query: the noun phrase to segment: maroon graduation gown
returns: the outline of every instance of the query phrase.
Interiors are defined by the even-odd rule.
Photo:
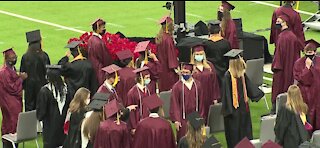
[[[2,114],[2,121],[1,134],[3,135],[11,133],[16,133],[16,129],[18,117],[19,114],[22,110],[22,89],[23,91],[22,84],[23,80],[16,74],[15,67],[13,70],[11,67],[5,66],[0,69],[0,106]]]
[[[133,105],[138,105],[138,106],[135,111],[131,111],[129,117],[129,121],[128,126],[129,130],[136,129],[138,122],[143,119],[149,116],[149,111],[146,107],[142,105],[142,99],[150,95],[151,94],[150,91],[147,90],[146,93],[142,92],[137,86],[138,85],[135,85],[129,90],[128,95],[128,105],[126,106]]]
[[[148,117],[140,121],[137,127],[134,139],[134,143],[133,148],[139,148],[143,147],[150,148],[174,148],[176,147],[174,135],[170,124],[168,121],[160,117],[155,118],[151,117]]]
[[[98,90],[97,93],[104,93],[113,94],[109,97],[108,102],[114,99],[115,99],[120,103],[122,103],[122,100],[119,96],[119,94],[116,90],[115,88],[115,92],[110,91],[106,86],[102,85],[101,85]]]
[[[299,13],[292,8],[290,7],[284,6],[282,6],[274,10],[272,17],[271,29],[270,36],[270,44],[277,43],[277,40],[279,35],[281,31],[280,29],[276,29],[275,27],[276,21],[279,16],[284,14],[288,15],[290,20],[288,24],[289,28],[291,28],[292,32],[296,35],[299,41],[304,44],[305,40],[301,18]]]
[[[190,91],[185,85],[184,85],[182,81],[179,81],[173,86],[172,91],[170,105],[169,114],[170,112],[170,118],[173,122],[177,121],[181,123],[183,125],[182,126],[177,133],[177,141],[186,134],[187,130],[187,122],[186,118],[183,118],[183,94],[184,96],[185,117],[190,113],[196,111],[196,89],[198,92],[198,111],[202,117],[204,117],[204,113],[203,100],[204,100],[203,95],[203,88],[200,82],[196,80],[194,80],[195,84],[194,82]]]
[[[231,46],[231,49],[239,49],[239,41],[237,35],[237,31],[235,23],[232,19],[227,21],[227,26],[224,33],[224,38],[228,40]]]
[[[121,120],[119,125],[116,124],[115,119],[110,118],[102,122],[101,122],[96,134],[94,142],[94,148],[130,148],[130,135],[125,122],[122,121]]]
[[[124,105],[126,106],[127,104],[127,100],[128,100],[127,96],[127,92],[136,84],[135,77],[136,79],[136,74],[132,72],[135,69],[133,68],[125,67],[125,68],[120,69],[118,73],[120,77],[120,81],[118,83],[116,87],[116,89],[118,92],[119,97],[121,98]]]
[[[174,69],[178,67],[179,64],[178,63],[177,55],[175,49],[174,40],[173,42],[173,37],[166,33],[163,33],[162,40],[163,41],[159,44],[157,44],[157,56],[160,62],[160,68],[161,72],[159,74],[159,87],[160,91],[166,91],[171,89],[172,87],[178,80],[179,79],[177,74],[175,73]]]
[[[294,64],[300,57],[300,52],[303,48],[303,46],[299,41],[292,31],[288,29],[282,31],[279,35],[278,42],[277,40],[276,48],[272,65],[273,76],[272,91],[272,102],[275,103],[277,95],[281,93],[286,92],[289,86],[293,84],[294,80],[293,75],[293,70]]]
[[[198,69],[197,69],[193,75],[193,78],[197,80],[201,83],[203,90],[203,95],[204,101],[203,99],[204,115],[205,121],[207,121],[208,114],[210,106],[211,105],[212,105],[214,100],[216,100],[220,99],[220,89],[218,79],[214,66],[210,63],[211,70],[206,68],[204,68],[202,72]]]
[[[102,39],[95,35],[92,35],[88,41],[88,58],[91,62],[95,72],[97,76],[98,83],[97,86],[99,86],[104,83],[105,78],[105,74],[101,69],[104,67],[111,65],[113,61],[110,54],[108,49],[107,49],[105,44]]]
[[[313,65],[309,68],[311,69],[307,69],[305,65],[306,57],[303,57],[296,61],[294,65],[294,69],[293,73],[294,75],[294,79],[298,81],[298,85],[301,91],[304,101],[308,106],[309,117],[311,121],[312,127],[313,125],[314,130],[316,130],[320,129],[320,109],[319,111],[320,103],[320,97],[319,93],[320,83],[320,57],[316,56],[313,60]]]
[[[160,67],[160,63],[158,60],[157,62],[153,61],[149,61],[147,65],[146,63],[146,66],[149,67],[150,76],[151,80],[150,84],[147,85],[148,88],[150,92],[150,94],[155,94],[156,92],[156,82],[157,82],[159,78]]]

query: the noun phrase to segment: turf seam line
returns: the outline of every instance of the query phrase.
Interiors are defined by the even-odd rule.
[[[277,8],[280,7],[280,6],[273,4],[268,3],[260,1],[249,1],[251,2],[263,5],[265,5]],[[312,13],[300,10],[298,10],[296,11],[302,14],[311,15],[311,16],[315,14],[313,13]]]

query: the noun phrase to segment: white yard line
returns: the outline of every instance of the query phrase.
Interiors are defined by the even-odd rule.
[[[36,19],[21,15],[17,14],[2,10],[0,10],[0,13],[3,14],[15,17],[22,19],[27,20],[34,22],[35,22],[47,25],[59,28],[62,30],[67,30],[80,33],[84,33],[88,31],[84,31],[79,29],[74,28],[61,25],[49,22],[42,20]],[[117,24],[111,23],[107,23],[107,25],[123,28],[125,28],[124,26]]]
[[[265,5],[277,8],[281,6],[279,6],[274,4],[266,3],[268,2],[258,1],[249,1],[251,2],[263,5]],[[313,13],[312,13],[300,10],[298,10],[296,11],[302,14],[310,15],[311,16],[315,14]]]
[[[146,20],[155,21],[153,22],[158,22],[158,20],[151,18],[145,18]]]
[[[202,16],[190,13],[186,13],[187,16],[191,16],[199,18],[205,18]]]

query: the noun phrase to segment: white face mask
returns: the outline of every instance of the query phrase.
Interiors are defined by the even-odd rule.
[[[195,55],[195,60],[199,62],[203,61],[204,57],[204,55]]]
[[[148,85],[151,81],[151,79],[149,78],[144,80],[144,85]]]

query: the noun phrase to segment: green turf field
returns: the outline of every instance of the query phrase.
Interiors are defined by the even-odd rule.
[[[90,23],[99,17],[105,19],[107,23],[106,28],[108,32],[115,33],[120,30],[126,36],[149,37],[154,37],[158,32],[159,26],[155,23],[159,18],[168,13],[166,9],[161,6],[165,4],[165,1],[150,2],[146,1],[140,2],[76,2],[0,2],[0,11],[5,11],[48,22],[85,31],[91,31]],[[19,69],[21,58],[27,47],[25,32],[37,29],[40,29],[42,34],[44,50],[50,55],[51,63],[56,64],[60,58],[64,55],[66,50],[64,47],[69,38],[75,37],[79,37],[81,33],[63,29],[56,27],[15,17],[0,13],[0,26],[1,30],[0,39],[0,51],[13,46],[18,55],[17,69]],[[254,3],[249,1],[239,2],[235,1],[231,3],[237,7],[232,13],[233,18],[237,18],[241,17],[243,21],[243,30],[249,32],[270,27],[272,13],[275,8],[268,6]],[[186,1],[187,22],[193,24],[201,20],[210,20],[216,18],[216,12],[220,2],[200,1]],[[250,103],[253,126],[254,139],[259,137],[260,115],[268,113],[263,100],[258,103]],[[311,2],[301,2],[299,9],[307,12],[314,13],[317,11],[317,6]],[[306,39],[313,38],[320,41],[320,31],[309,30],[305,33]],[[215,134],[226,148],[224,133]],[[26,147],[31,148],[35,147],[35,142],[27,142]],[[269,31],[257,33],[263,35],[269,40]],[[310,15],[300,14],[303,20],[307,19]],[[272,55],[274,46],[269,44],[269,50]],[[268,1],[268,3],[279,5],[279,1]],[[3,65],[3,57],[0,55],[0,64]],[[267,99],[270,100],[270,94],[267,94]],[[269,100],[269,107],[271,105]]]

